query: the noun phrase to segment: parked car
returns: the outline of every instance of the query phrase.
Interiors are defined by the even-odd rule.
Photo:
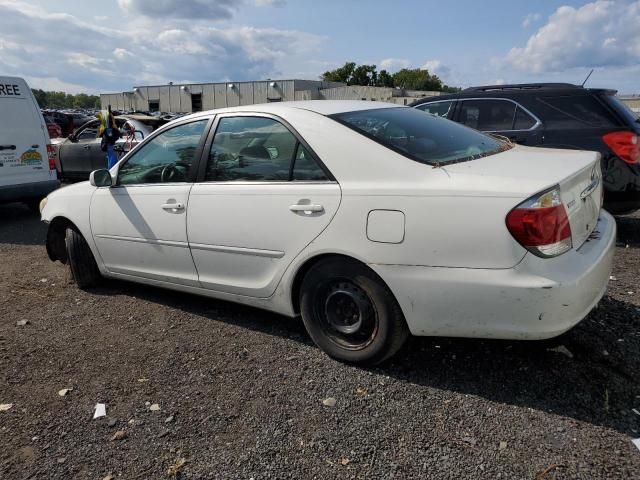
[[[101,150],[101,139],[98,135],[99,131],[99,119],[93,119],[83,125],[67,138],[59,141],[54,141],[56,165],[60,178],[65,181],[87,180],[91,171],[107,167],[106,153]],[[116,124],[123,134],[116,144],[116,151],[123,154],[131,149],[159,126],[167,122],[157,118],[141,115],[115,116]]]
[[[615,90],[591,89],[569,84],[542,83],[536,84],[505,85],[473,87],[456,94],[446,95],[418,100],[412,104],[415,108],[450,119],[479,130],[499,134],[523,145],[597,151],[602,155],[601,164],[605,189],[604,207],[614,214],[628,214],[640,208],[640,119],[615,97]]]
[[[71,116],[73,123],[74,129],[78,128],[90,121],[94,120],[96,117],[92,115],[87,115],[83,113],[77,112],[65,112],[65,114]]]
[[[134,281],[246,304],[291,316],[300,315],[313,341],[331,356],[349,362],[377,363],[394,354],[410,334],[516,339],[539,339],[557,336],[580,322],[604,295],[611,270],[616,228],[613,218],[601,208],[601,175],[596,152],[542,149],[519,146],[411,108],[371,102],[311,101],[237,107],[189,115],[156,130],[110,170],[93,171],[89,182],[69,186],[49,196],[42,209],[42,219],[48,223],[47,249],[51,260],[68,263],[79,288],[92,288],[102,276]]]
[[[55,124],[60,127],[61,131],[60,137],[66,137],[70,135],[74,130],[74,120],[72,116],[56,110],[43,110],[43,116],[47,124]]]
[[[50,139],[62,137],[62,130],[60,126],[58,124],[54,123],[48,123],[47,121],[46,125],[47,129]]]
[[[22,78],[4,76],[0,76],[0,203],[15,202],[25,202],[28,206],[37,211],[40,200],[59,186],[52,155],[52,150],[44,120],[32,91]]]

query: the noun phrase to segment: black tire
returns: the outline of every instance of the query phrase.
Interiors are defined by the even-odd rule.
[[[350,363],[374,365],[382,362],[396,353],[407,340],[409,333],[403,314],[393,295],[380,278],[366,266],[356,261],[338,257],[317,262],[306,274],[301,284],[300,305],[303,322],[308,332],[315,344],[333,358]]]
[[[78,231],[73,228],[67,228],[65,235],[65,242],[68,260],[74,281],[80,289],[88,289],[96,286],[102,278],[93,255],[85,239]]]

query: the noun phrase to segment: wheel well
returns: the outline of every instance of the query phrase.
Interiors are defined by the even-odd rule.
[[[300,291],[303,280],[306,274],[312,267],[320,262],[330,258],[342,258],[346,260],[357,262],[363,265],[367,268],[370,269],[365,263],[351,256],[339,254],[330,253],[328,254],[322,254],[307,260],[298,270],[294,278],[291,291],[291,298],[294,312],[299,314],[300,308]],[[387,288],[386,282],[376,274],[376,275]]]
[[[71,221],[64,217],[56,217],[50,222],[47,234],[46,248],[49,258],[53,261],[57,260],[64,264],[67,262],[67,254],[65,241],[66,229],[70,227],[77,229],[77,227]]]

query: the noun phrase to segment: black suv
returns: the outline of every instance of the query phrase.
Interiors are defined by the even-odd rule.
[[[468,88],[459,93],[421,99],[411,104],[415,108],[446,118],[479,130],[504,136],[517,143],[530,146],[590,150],[600,152],[605,190],[604,207],[613,214],[628,214],[640,208],[640,118],[615,97],[616,91],[612,90],[585,88],[570,84],[544,83],[537,84],[499,85]]]

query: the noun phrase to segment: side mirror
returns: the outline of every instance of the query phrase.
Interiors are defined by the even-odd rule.
[[[66,138],[73,143],[77,143],[79,141],[73,133]]]
[[[97,187],[112,187],[112,178],[109,170],[105,169],[101,169],[97,170],[91,172],[89,179],[91,185]]]

